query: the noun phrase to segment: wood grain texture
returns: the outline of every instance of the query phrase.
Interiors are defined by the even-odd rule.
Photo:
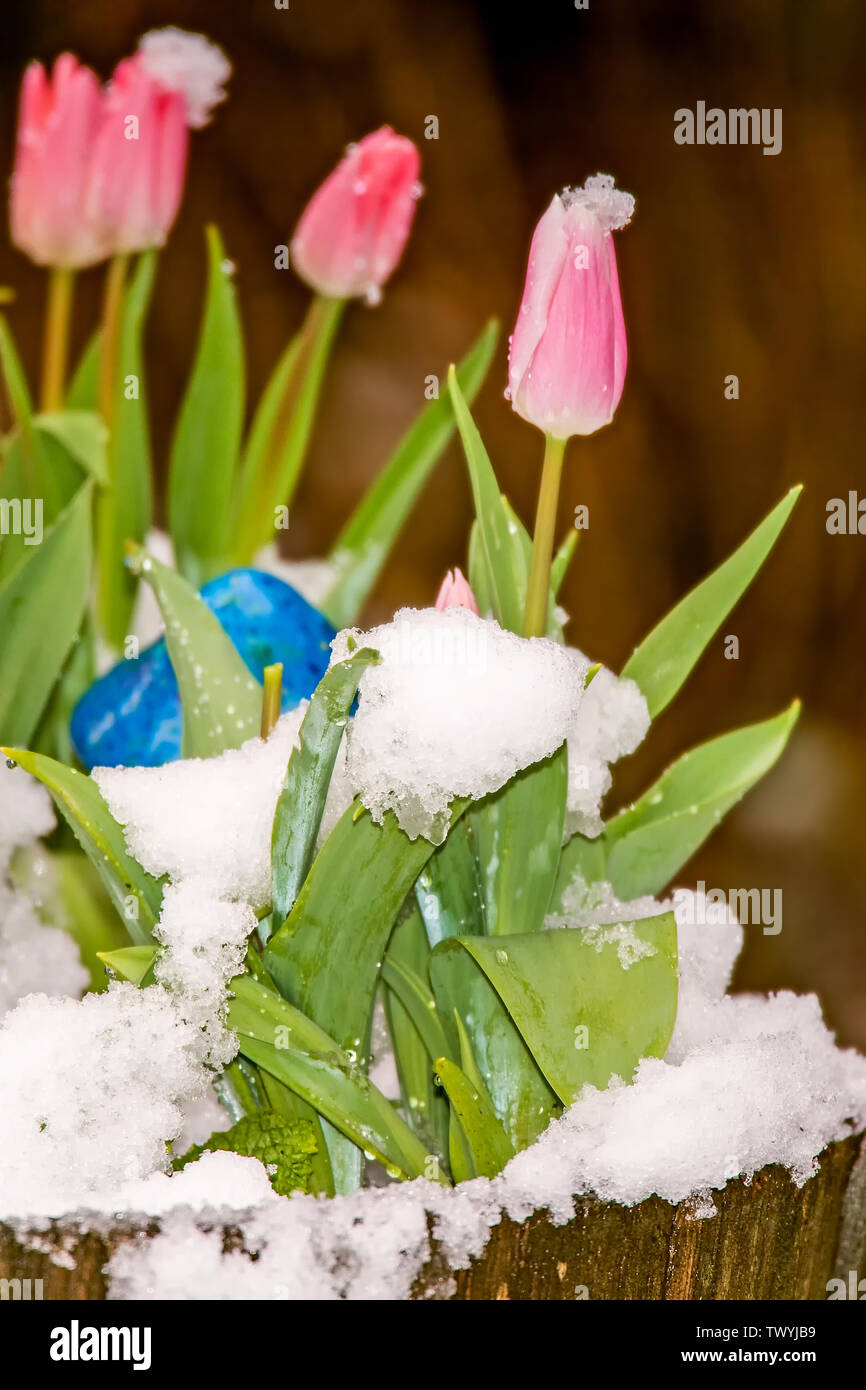
[[[822,1156],[819,1173],[799,1189],[780,1166],[765,1167],[751,1182],[736,1180],[714,1195],[717,1216],[695,1220],[693,1204],[670,1205],[655,1196],[633,1208],[589,1198],[576,1198],[574,1219],[557,1227],[542,1210],[519,1224],[504,1216],[484,1250],[465,1270],[451,1270],[437,1241],[431,1235],[431,1255],[414,1284],[413,1298],[420,1300],[714,1300],[825,1300],[828,1280],[855,1268],[859,1278],[866,1276],[866,1231],[862,1217],[866,1192],[866,1164],[860,1156],[862,1135],[831,1145]],[[148,1240],[158,1229],[158,1223],[80,1234],[58,1221],[35,1233],[0,1224],[0,1279],[42,1280],[45,1300],[103,1300],[106,1294],[105,1264],[123,1242]],[[226,1249],[239,1245],[228,1228],[224,1233]]]

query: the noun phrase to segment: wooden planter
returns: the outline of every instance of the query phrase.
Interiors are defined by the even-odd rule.
[[[452,1271],[433,1239],[429,1258],[414,1284],[414,1299],[498,1300],[503,1299],[616,1299],[685,1300],[690,1299],[825,1300],[831,1278],[866,1278],[866,1142],[861,1135],[832,1145],[822,1155],[819,1174],[797,1189],[784,1168],[765,1167],[750,1183],[737,1179],[715,1194],[716,1217],[696,1220],[689,1204],[673,1206],[654,1197],[632,1208],[588,1198],[576,1198],[574,1218],[565,1226],[554,1226],[542,1210],[519,1224],[506,1217],[493,1230],[485,1250],[464,1270]],[[155,1234],[159,1225],[114,1228],[109,1234],[79,1233],[58,1222],[35,1233],[0,1224],[0,1279],[42,1280],[43,1299],[101,1300],[106,1292],[105,1264],[115,1249],[126,1242]],[[236,1232],[225,1231],[227,1246],[237,1246]],[[52,1262],[52,1252],[61,1252],[62,1266]]]

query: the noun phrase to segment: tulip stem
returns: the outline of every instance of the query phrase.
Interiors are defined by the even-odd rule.
[[[550,588],[550,576],[557,511],[565,447],[567,441],[546,435],[545,448],[537,508],[524,620],[524,637],[543,636],[547,634]]]
[[[116,380],[120,341],[120,320],[128,258],[127,254],[118,254],[110,261],[106,274],[102,316],[102,339],[100,357],[99,388],[99,408],[105,424],[112,431],[116,409]]]
[[[119,647],[122,640],[123,585],[120,569],[123,557],[122,548],[126,536],[119,533],[119,511],[117,491],[117,446],[115,425],[118,399],[117,385],[121,340],[121,316],[128,255],[118,254],[110,261],[106,273],[103,301],[98,389],[98,408],[108,432],[106,455],[107,486],[98,489],[95,500],[95,537],[98,580],[97,599],[99,623],[103,640],[112,647]]]
[[[74,284],[74,271],[61,267],[52,267],[49,274],[44,336],[41,393],[41,407],[43,411],[60,411],[64,402],[68,356],[69,335]]]

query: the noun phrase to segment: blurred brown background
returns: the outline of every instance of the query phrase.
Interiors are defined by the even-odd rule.
[[[640,790],[674,753],[716,732],[778,711],[798,692],[806,712],[784,761],[731,818],[682,879],[720,887],[782,888],[785,925],[777,937],[752,928],[737,982],[743,987],[817,989],[843,1038],[866,1048],[866,868],[863,855],[866,537],[826,534],[826,501],[866,485],[864,476],[866,305],[864,217],[866,17],[860,0],[716,0],[591,0],[587,12],[564,0],[514,7],[476,0],[291,0],[287,11],[266,0],[32,0],[4,7],[0,137],[11,160],[17,82],[24,62],[69,48],[105,74],[147,28],[173,23],[212,35],[235,62],[230,99],[193,143],[189,183],[179,223],[163,259],[149,337],[155,437],[161,460],[194,344],[202,287],[202,226],[216,219],[238,264],[252,398],[299,319],[308,295],[290,273],[274,270],[274,246],[288,241],[301,206],[348,141],[387,121],[421,143],[426,191],[408,253],[378,310],[353,309],[342,332],[307,475],[293,509],[289,554],[322,554],[355,500],[423,401],[424,377],[460,354],[491,312],[504,322],[503,344],[476,413],[504,487],[527,519],[533,509],[541,440],[503,402],[505,339],[519,302],[528,238],[554,190],[602,169],[638,196],[638,214],[617,241],[631,353],[625,396],[613,427],[571,448],[561,526],[579,501],[590,505],[590,525],[565,593],[573,641],[615,667],[673,600],[727,554],[793,481],[807,490],[778,551],[724,630],[740,638],[740,660],[725,661],[720,636],[691,683],[618,779],[623,796]],[[461,458],[453,448],[431,483],[370,607],[371,619],[431,598],[445,568],[463,559],[470,505]],[[783,108],[783,152],[766,158],[759,147],[684,147],[673,142],[675,109],[706,105]],[[3,239],[0,280],[19,288],[13,321],[32,365],[37,362],[43,280]],[[80,290],[80,339],[96,314],[100,276],[91,272]],[[740,400],[723,398],[728,373],[739,376]],[[424,118],[439,117],[439,140],[424,141]]]

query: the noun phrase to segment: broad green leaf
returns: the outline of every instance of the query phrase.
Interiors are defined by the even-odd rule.
[[[477,936],[444,943],[435,954],[467,952],[494,987],[541,1071],[564,1105],[574,1103],[586,1083],[604,1089],[614,1074],[629,1082],[641,1057],[664,1056],[675,1024],[677,1000],[677,946],[675,917],[670,911],[653,918],[580,930],[560,929],[511,938],[503,945]]]
[[[108,432],[99,414],[88,410],[66,410],[61,412],[41,413],[33,417],[34,427],[41,433],[58,441],[69,456],[89,475],[102,485],[108,481],[107,462],[107,450]]]
[[[119,650],[129,629],[135,592],[132,576],[123,564],[126,541],[144,542],[152,520],[152,472],[144,362],[143,337],[157,263],[157,253],[151,250],[140,257],[133,278],[124,293],[121,311],[115,386],[116,397],[107,455],[109,485],[97,494],[97,543],[100,579],[98,599],[100,621],[104,637]],[[100,344],[98,338],[96,366],[98,372]]]
[[[604,833],[608,877],[621,900],[659,892],[698,849],[729,809],[773,766],[783,750],[801,710],[798,700],[775,718],[730,732],[696,747],[676,761],[638,801],[609,822]]]
[[[469,823],[471,812],[453,827],[444,843],[438,847],[419,874],[415,884],[415,896],[423,918],[429,943],[432,948],[444,937],[484,932],[485,928],[484,906],[480,889],[478,865],[473,847],[472,833]]]
[[[188,582],[179,574],[134,545],[128,550],[132,570],[151,586],[165,622],[167,649],[179,687],[183,717],[183,756],[208,758],[231,748],[237,748],[260,731],[262,688],[253,678],[221,624]]]
[[[41,417],[35,415],[26,379],[9,326],[4,317],[0,314],[0,365],[16,426],[0,445],[3,499],[7,507],[26,506],[31,520],[36,506],[41,510],[42,526],[46,530],[68,505],[82,483],[82,473],[65,448],[36,423]],[[0,580],[5,579],[27,556],[25,537],[18,525],[10,527],[4,516],[3,534],[0,538]]]
[[[587,885],[606,880],[605,842],[603,838],[590,839],[576,833],[562,849],[549,911],[553,913],[561,913],[564,909],[563,896],[579,877]]]
[[[478,522],[475,518],[471,526],[468,549],[468,574],[469,582],[475,596],[481,617],[493,617],[493,600],[490,577]]]
[[[349,808],[326,840],[307,875],[300,894],[284,924],[273,934],[264,954],[265,963],[282,995],[310,1016],[366,1067],[373,1010],[381,963],[395,917],[434,846],[422,836],[411,842],[390,812],[380,827],[358,803]],[[358,1184],[360,1174],[355,1166],[341,1172],[341,1156],[328,1140],[338,1192]],[[456,821],[467,803],[454,803],[451,821]]]
[[[480,546],[486,563],[490,601],[493,615],[502,627],[518,633],[522,630],[521,580],[522,550],[502,500],[496,477],[482,440],[462,393],[453,366],[449,372],[449,386],[453,407],[467,462],[477,521]]]
[[[434,1085],[431,1055],[398,993],[387,985],[389,968],[400,966],[422,982],[422,987],[428,989],[430,949],[420,913],[415,909],[397,923],[392,933],[383,969],[383,995],[386,1017],[397,1067],[404,1113],[411,1127],[431,1153],[448,1154],[449,1106],[440,1089]]]
[[[297,1191],[308,1193],[315,1191],[314,1164],[320,1141],[312,1124],[306,1119],[289,1119],[273,1111],[261,1110],[238,1121],[228,1131],[218,1131],[202,1144],[194,1145],[183,1155],[173,1161],[172,1167],[177,1171],[197,1160],[206,1152],[226,1151],[259,1159],[268,1172],[272,1187],[279,1195],[288,1196]]]
[[[273,912],[275,921],[282,924],[296,900],[311,865],[334,764],[360,678],[369,665],[379,662],[378,653],[365,647],[327,671],[312,696],[299,732],[299,746],[292,751],[274,817],[271,847]]]
[[[471,1171],[454,1171],[455,1182],[478,1176],[492,1177],[501,1170],[515,1153],[487,1095],[473,1085],[462,1069],[443,1055],[436,1061],[436,1071],[462,1129],[471,1159]],[[458,1146],[452,1146],[452,1159],[461,1152]]]
[[[449,1043],[437,1011],[435,999],[429,986],[419,973],[389,953],[386,957],[382,967],[382,979],[403,1006],[423,1043],[431,1062],[449,1054]]]
[[[391,1104],[369,1080],[347,1052],[322,1028],[272,991],[242,975],[231,982],[234,997],[228,1009],[228,1025],[238,1031],[242,1054],[296,1092],[353,1144],[385,1164],[395,1176],[414,1177],[425,1174],[427,1152]]]
[[[443,941],[432,951],[430,974],[441,1018],[450,1042],[450,1055],[459,1056],[460,1041],[454,1015],[464,1020],[470,1039],[474,1058],[495,1110],[515,1150],[526,1148],[535,1140],[561,1108],[495,990],[484,973],[455,937]],[[495,945],[504,952],[513,937]],[[478,936],[461,940],[487,940]]]
[[[412,425],[337,538],[329,558],[338,578],[320,607],[338,629],[353,624],[376,581],[392,547],[431,472],[454,433],[455,421],[450,394],[430,402]],[[457,380],[465,399],[471,402],[476,397],[489,367],[498,336],[498,324],[492,319],[457,369]]]
[[[0,585],[0,737],[7,743],[27,743],[38,724],[68,654],[82,626],[90,588],[92,549],[90,516],[92,502],[90,485],[83,487],[44,538]]]
[[[273,540],[276,509],[290,504],[300,475],[309,442],[330,352],[346,302],[317,296],[313,299],[303,326],[284,351],[273,372],[255,414],[244,453],[237,494],[237,519],[232,550],[236,563],[250,564],[257,550]]]
[[[781,533],[802,490],[800,485],[793,487],[741,546],[724,563],[680,601],[640,644],[623,668],[622,677],[635,680],[644,695],[653,719],[668,704],[680,688],[726,617],[749,585]]]
[[[119,948],[114,950],[97,952],[98,959],[119,978],[139,986],[151,975],[158,950],[156,946],[142,944]]]
[[[479,878],[487,935],[517,934],[539,930],[550,905],[560,859],[567,792],[567,750],[564,744],[553,756],[518,773],[506,786],[474,806],[469,813],[469,828],[477,857]]]
[[[244,408],[244,353],[232,274],[219,232],[212,226],[207,229],[208,285],[198,347],[171,446],[168,498],[170,528],[180,570],[196,588],[226,568],[238,522],[234,499]]]
[[[149,944],[160,910],[163,886],[144,870],[127,852],[122,830],[111,814],[95,782],[89,777],[40,754],[21,749],[3,747],[0,752],[44,784],[93,865],[134,944]]]
[[[90,687],[96,678],[96,647],[92,609],[87,609],[79,635],[74,641],[48,703],[35,732],[29,742],[32,748],[70,766],[75,766],[79,759],[72,743],[70,727],[72,715],[77,702]]]
[[[264,961],[281,994],[336,1037],[340,1045],[366,1066],[374,999],[382,960],[394,921],[424,863],[434,851],[431,843],[422,837],[410,841],[390,812],[379,826],[358,802],[347,809],[315,858],[299,896],[285,923],[272,937],[264,953]],[[467,803],[458,801],[452,805],[452,824],[457,822]]]

